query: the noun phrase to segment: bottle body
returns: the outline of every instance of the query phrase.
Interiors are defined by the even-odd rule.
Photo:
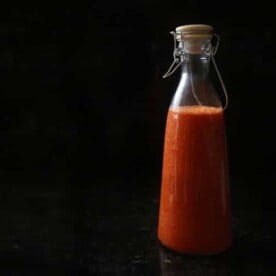
[[[232,238],[231,223],[230,198],[227,151],[223,109],[217,96],[208,79],[209,58],[198,54],[189,56],[183,68],[180,82],[168,112],[164,144],[163,166],[158,229],[158,238],[163,245],[177,252],[192,254],[215,254],[223,251],[231,245]]]
[[[224,126],[223,109],[216,107],[181,107],[177,109],[170,109],[168,113],[165,138],[162,180],[158,236],[162,244],[178,252],[196,254],[211,254],[223,251],[231,245],[231,227],[230,196],[228,178],[228,170]]]

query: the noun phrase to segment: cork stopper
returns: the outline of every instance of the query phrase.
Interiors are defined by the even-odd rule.
[[[193,24],[191,25],[186,25],[178,26],[176,29],[176,37],[177,41],[181,41],[183,39],[211,39],[213,35],[213,27],[209,25],[201,24]]]

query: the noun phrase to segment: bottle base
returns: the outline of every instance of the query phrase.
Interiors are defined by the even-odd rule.
[[[175,253],[183,255],[194,256],[213,256],[221,254],[227,251],[231,248],[232,242],[231,242],[226,246],[216,250],[188,250],[176,248],[172,246],[166,244],[159,239],[159,244],[164,248]]]

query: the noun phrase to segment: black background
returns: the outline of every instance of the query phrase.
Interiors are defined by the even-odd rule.
[[[0,139],[1,143],[0,158],[0,178],[2,190],[2,213],[9,218],[11,211],[24,207],[23,220],[28,216],[28,210],[34,208],[40,216],[49,215],[49,207],[37,207],[41,198],[35,197],[27,209],[25,200],[19,200],[22,193],[36,191],[42,195],[59,189],[66,197],[66,203],[70,211],[80,214],[83,207],[83,200],[94,202],[91,206],[96,214],[106,195],[118,192],[122,200],[135,199],[134,193],[149,187],[159,193],[164,129],[167,109],[178,81],[178,74],[163,81],[162,76],[172,60],[172,38],[168,33],[178,25],[200,23],[213,25],[222,41],[216,58],[229,93],[230,104],[225,113],[227,128],[233,208],[234,214],[251,208],[260,221],[271,219],[263,214],[267,210],[275,210],[275,124],[275,21],[272,7],[259,3],[242,4],[237,1],[152,1],[95,1],[88,4],[83,3],[46,5],[28,7],[19,5],[1,9],[0,34]],[[11,220],[6,235],[10,230],[16,237],[18,220]],[[85,191],[92,187],[94,193],[91,198],[85,196]],[[118,203],[109,201],[110,206]],[[269,224],[273,229],[273,220]]]
[[[269,7],[259,6],[236,6],[234,2],[224,4],[195,1],[160,3],[151,1],[143,3],[111,2],[83,5],[49,5],[29,8],[16,6],[7,10],[2,10],[1,33],[1,171],[6,180],[17,179],[38,182],[42,180],[51,182],[59,175],[80,174],[91,180],[99,177],[112,176],[138,177],[145,174],[160,173],[161,156],[166,112],[177,83],[177,74],[167,81],[161,78],[171,61],[172,39],[168,32],[178,25],[192,23],[206,23],[214,26],[222,41],[217,57],[229,94],[231,103],[226,113],[232,175],[239,177],[251,177],[252,173],[270,177],[273,173],[273,157],[275,153],[273,124],[274,98],[274,73],[273,68],[275,60],[273,36],[274,30],[274,18],[269,15]],[[272,183],[263,184],[255,182],[261,190]]]

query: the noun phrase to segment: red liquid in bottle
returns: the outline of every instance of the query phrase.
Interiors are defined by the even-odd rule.
[[[184,106],[186,107],[171,108],[168,113],[165,138],[162,181],[159,221],[158,236],[162,244],[171,249],[182,253],[195,254],[213,254],[221,252],[230,246],[232,238],[231,225],[230,199],[225,131],[223,109],[218,107],[196,106]]]

